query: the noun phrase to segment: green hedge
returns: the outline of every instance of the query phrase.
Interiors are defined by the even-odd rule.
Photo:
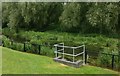
[[[10,48],[11,48],[11,43],[10,39],[9,39],[5,36],[4,35],[2,36],[3,46]]]
[[[24,47],[22,43],[13,42],[13,44],[11,46],[12,49],[20,51],[23,51],[24,48],[22,47]]]
[[[22,43],[14,42],[13,40],[13,44],[10,39],[5,36],[2,36],[3,39],[2,39],[4,43],[4,47],[6,47],[16,50],[20,51],[24,51],[24,44]],[[51,57],[54,57],[54,48],[49,46],[42,45],[41,47],[40,54],[43,55]],[[32,43],[25,43],[25,48],[26,52],[30,53],[39,54],[39,48],[38,44],[36,45],[35,45]]]

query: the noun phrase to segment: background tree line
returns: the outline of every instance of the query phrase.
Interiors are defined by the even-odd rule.
[[[10,2],[4,2],[6,3],[2,3],[2,22],[3,28],[6,27],[10,27],[8,28],[19,30],[17,29],[33,30],[40,31],[53,30],[70,32],[91,33],[109,34],[119,32],[120,26],[120,3],[114,3],[110,2],[102,3],[85,3],[79,2],[67,3],[47,2]]]

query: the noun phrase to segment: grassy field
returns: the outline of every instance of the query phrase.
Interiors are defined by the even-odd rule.
[[[64,65],[53,61],[53,59],[45,56],[36,55],[27,53],[20,52],[6,48],[4,47],[0,47],[0,49],[2,48],[2,53],[3,55],[2,60],[3,58],[2,63],[2,73],[5,74],[119,74],[116,72],[111,70],[105,69],[98,67],[86,65],[79,68],[75,68]]]
[[[1,52],[2,48],[0,46],[0,76],[2,73],[2,50]]]

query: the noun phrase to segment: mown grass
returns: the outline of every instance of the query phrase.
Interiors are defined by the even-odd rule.
[[[2,48],[0,46],[0,76],[2,73]]]
[[[3,59],[2,62],[3,66],[2,64],[2,71],[3,69],[2,73],[5,74],[119,74],[116,72],[111,70],[105,69],[98,67],[86,65],[79,68],[75,68],[68,66],[63,65],[59,63],[53,61],[53,59],[45,56],[36,55],[28,53],[19,52],[14,50],[3,47],[0,47],[1,48],[2,48],[3,55],[2,58]]]

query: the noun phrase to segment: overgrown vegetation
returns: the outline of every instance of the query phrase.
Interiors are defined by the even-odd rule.
[[[86,51],[88,52],[89,58],[87,62],[90,64],[104,67],[111,67],[112,57],[111,55],[107,55],[101,54],[99,53],[116,54],[114,55],[118,54],[118,49],[117,44],[118,46],[118,40],[113,38],[108,38],[104,36],[98,35],[96,35],[92,36],[94,35],[89,36],[79,35],[67,33],[49,32],[51,31],[47,32],[42,32],[26,31],[22,31],[18,33],[19,37],[23,39],[28,41],[25,46],[26,52],[30,53],[39,54],[39,48],[38,46],[34,46],[31,44],[36,44],[41,45],[41,48],[40,55],[46,55],[44,56],[54,57],[54,50],[55,50],[53,46],[54,44],[64,42],[66,46],[67,45],[72,46],[76,46],[84,44],[86,45]],[[8,45],[11,44],[11,41],[8,39],[5,38],[3,39],[5,44],[4,46],[8,47],[11,46],[11,48],[16,50],[23,51],[24,51],[24,44],[23,46],[24,41],[21,45],[21,43],[15,43],[15,41],[12,45]],[[115,67],[117,70],[118,68],[118,57],[115,57],[115,63],[114,61]],[[8,36],[9,38],[9,35]],[[18,40],[18,37],[17,38]]]
[[[119,49],[118,47],[119,43],[118,41],[120,37],[119,32],[120,34],[120,4],[118,3],[107,2],[101,3],[82,3],[84,2],[76,3],[77,2],[71,3],[61,3],[45,2],[47,3],[41,2],[42,3],[36,2],[21,2],[23,3],[15,2],[8,2],[10,3],[5,2],[2,6],[2,14],[3,12],[2,20],[3,30],[2,28],[3,36],[4,46],[10,48],[21,51],[24,51],[24,44],[22,43],[28,43],[25,48],[26,52],[38,54],[39,52],[38,46],[33,45],[36,44],[41,45],[41,55],[45,55],[47,56],[54,57],[54,53],[53,49],[54,49],[53,45],[57,43],[61,43],[61,42],[65,43],[65,45],[73,46],[77,46],[82,44],[86,44],[86,49],[88,53],[89,57],[88,62],[92,64],[93,65],[99,65],[104,64],[104,65],[109,67],[111,64],[110,56],[101,55],[102,52],[112,54],[119,54]],[[118,68],[118,58],[115,57],[115,62],[117,65],[116,67]],[[14,43],[10,43],[12,39]]]

